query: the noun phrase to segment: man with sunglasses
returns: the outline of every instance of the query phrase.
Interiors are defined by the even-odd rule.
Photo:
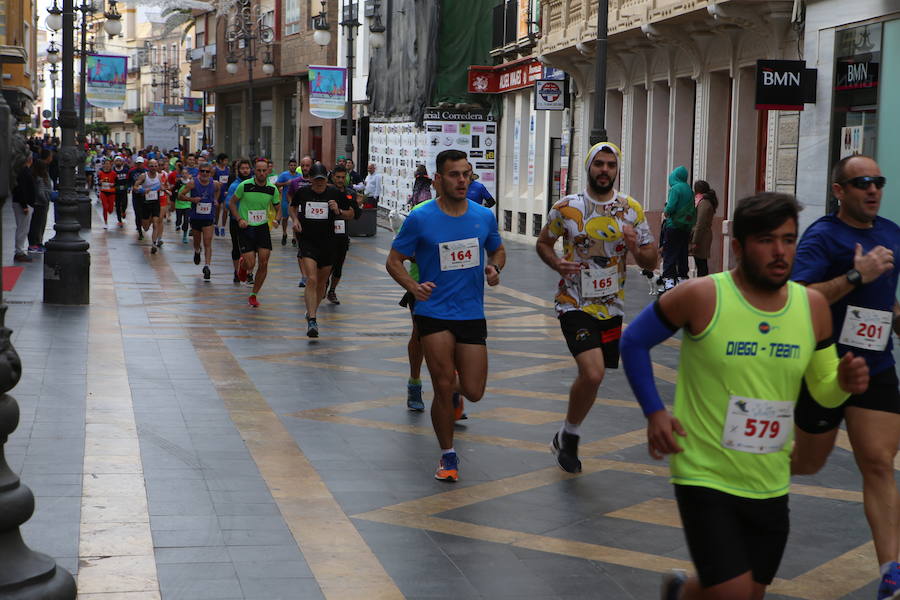
[[[195,266],[200,264],[201,240],[203,245],[205,262],[202,271],[204,280],[210,280],[211,276],[210,268],[212,252],[212,242],[215,220],[218,210],[221,183],[212,179],[213,168],[209,163],[200,165],[197,178],[193,178],[181,187],[178,196],[179,200],[191,202],[189,221],[193,231],[194,253],[193,259]]]
[[[838,161],[832,172],[832,192],[840,204],[837,213],[821,217],[807,229],[799,243],[792,279],[820,291],[831,305],[834,338],[840,355],[850,352],[866,359],[870,373],[868,391],[850,397],[841,407],[826,409],[813,402],[804,386],[795,411],[796,439],[792,459],[792,473],[812,474],[820,469],[834,445],[841,421],[846,420],[849,439],[862,476],[865,513],[871,529],[882,580],[877,596],[879,600],[900,598],[900,495],[895,484],[894,461],[900,442],[900,394],[892,350],[891,331],[900,335],[900,305],[895,297],[900,271],[894,259],[900,251],[900,226],[878,215],[886,179],[873,159],[863,156],[851,156]]]

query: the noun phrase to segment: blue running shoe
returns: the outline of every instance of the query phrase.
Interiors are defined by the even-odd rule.
[[[447,454],[443,454],[440,460],[439,465],[434,475],[435,479],[445,481],[454,482],[458,480],[458,458],[456,452],[452,452]]]
[[[687,579],[687,575],[685,571],[679,569],[675,569],[664,575],[662,581],[660,600],[679,600],[680,593]]]
[[[892,562],[888,571],[882,578],[878,591],[877,600],[895,600],[900,599],[900,563],[896,562]]]
[[[424,403],[422,399],[422,387],[421,383],[417,384],[407,383],[407,406],[410,411],[423,412],[424,410]]]
[[[299,288],[305,288],[306,286],[307,278],[304,276],[303,276],[300,281],[298,285]]]

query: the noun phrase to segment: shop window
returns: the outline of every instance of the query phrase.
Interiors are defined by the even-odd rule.
[[[503,226],[504,231],[510,232],[512,228],[512,211],[508,210],[504,210],[504,217],[503,221],[504,225]]]
[[[523,212],[518,212],[517,219],[517,233],[521,235],[525,235],[527,226],[527,213]]]
[[[542,228],[542,215],[537,213],[533,214],[532,234],[534,237],[538,237]]]

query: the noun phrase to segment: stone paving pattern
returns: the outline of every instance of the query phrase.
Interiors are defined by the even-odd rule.
[[[574,477],[557,469],[547,447],[562,418],[574,367],[549,306],[555,276],[540,263],[531,246],[507,242],[509,258],[500,287],[487,292],[490,374],[484,401],[466,405],[470,418],[456,429],[462,480],[452,485],[431,478],[439,453],[428,416],[404,408],[409,313],[397,305],[401,292],[382,268],[392,234],[353,240],[339,293],[342,305],[320,309],[321,339],[307,340],[294,249],[275,244],[269,275],[256,310],[246,307],[247,286],[232,284],[228,239],[215,239],[213,280],[206,283],[170,224],[161,253],[151,256],[148,242],[137,244],[133,226],[104,232],[95,224],[92,233],[92,304],[86,308],[43,305],[41,259],[27,266],[14,291],[5,295],[13,342],[23,361],[23,379],[12,392],[21,405],[21,424],[6,446],[8,460],[37,497],[36,513],[23,529],[27,542],[78,575],[82,598],[128,599],[499,598],[600,598],[612,600],[657,598],[661,572],[690,563],[665,466],[646,455],[644,420],[620,370],[609,371],[597,403],[583,427],[584,473]],[[861,505],[860,479],[843,434],[826,468],[817,476],[796,479],[791,500],[793,532],[770,599],[873,599],[877,567]],[[672,398],[679,345],[675,338],[654,351],[657,379],[664,397]],[[634,272],[626,286],[629,316],[649,302],[646,281]],[[4,206],[4,256],[9,263],[13,217]]]

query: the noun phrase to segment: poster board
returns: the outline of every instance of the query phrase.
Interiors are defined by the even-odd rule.
[[[156,116],[145,116],[143,122],[143,142],[144,146],[156,146],[162,149],[168,150],[179,146],[178,125],[178,117]]]

